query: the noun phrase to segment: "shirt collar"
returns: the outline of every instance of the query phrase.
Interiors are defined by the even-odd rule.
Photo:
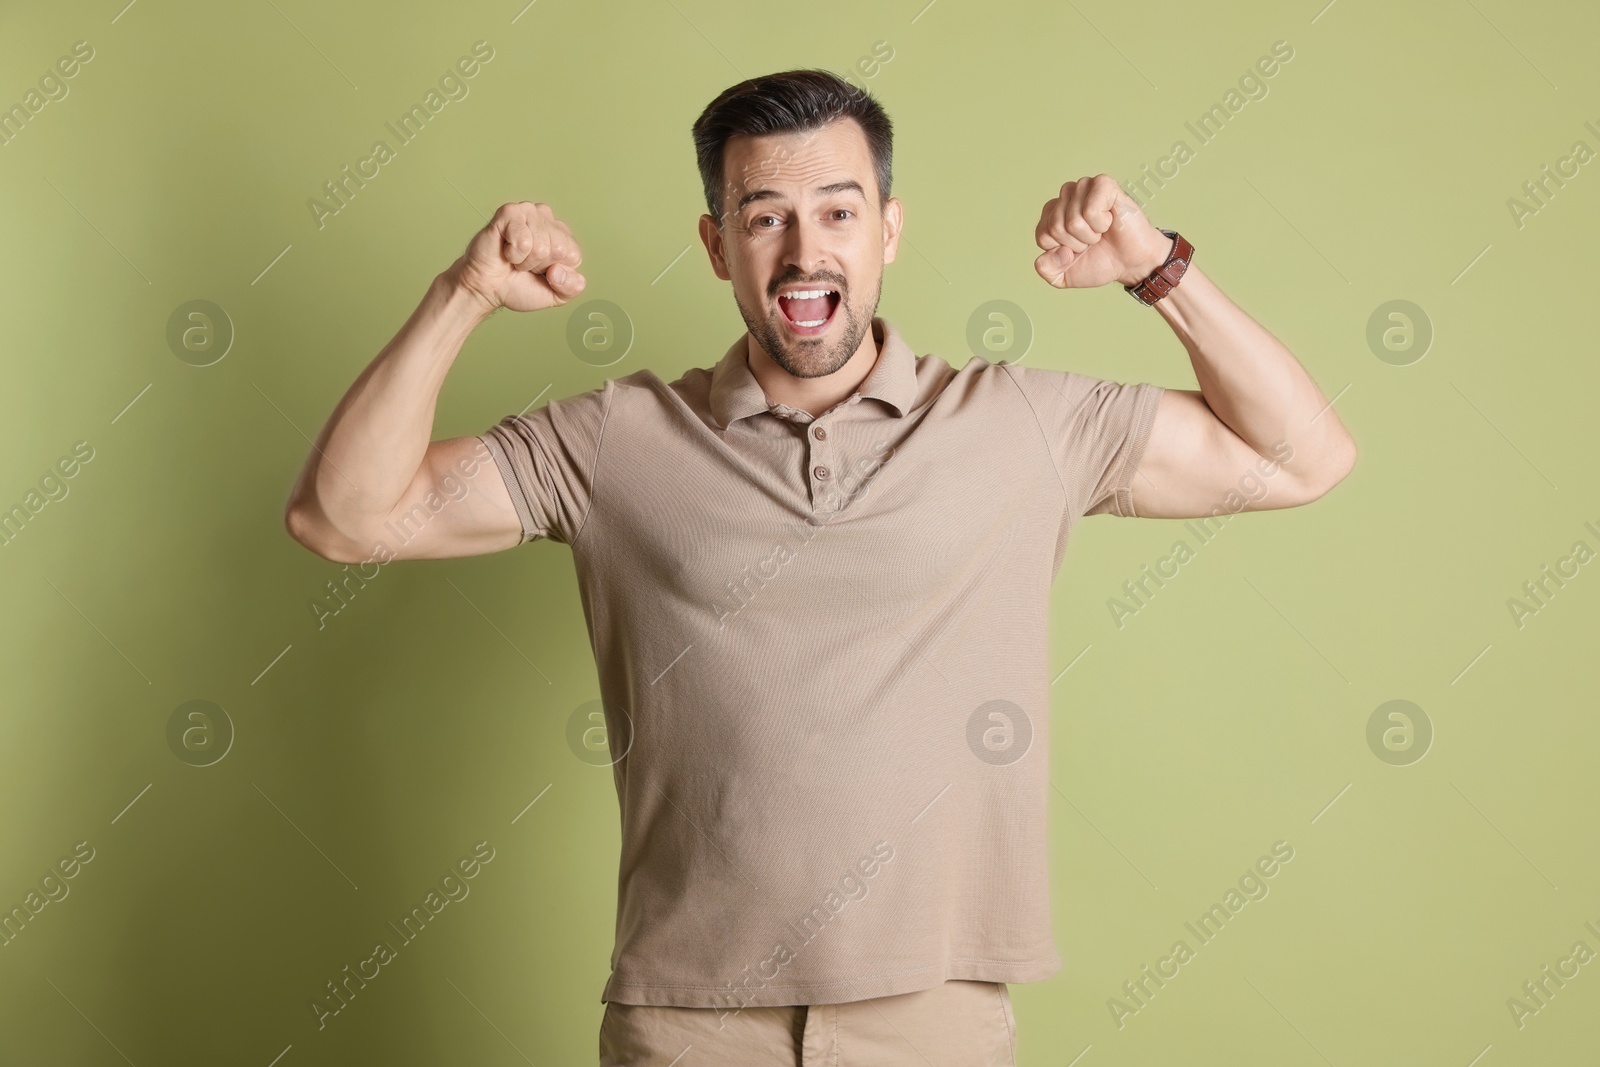
[[[890,405],[898,418],[913,408],[917,392],[917,378],[914,354],[897,329],[885,319],[874,316],[872,326],[875,338],[881,336],[878,359],[858,390],[844,403],[853,403],[861,397],[874,397]],[[749,334],[748,329],[728,350],[712,371],[709,401],[713,416],[724,430],[737,419],[772,410],[779,405],[769,404],[762,388],[747,364]]]

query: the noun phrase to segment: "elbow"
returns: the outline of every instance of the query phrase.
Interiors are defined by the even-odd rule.
[[[292,540],[316,552],[315,542],[316,533],[304,509],[292,500],[284,509],[283,521],[285,530]]]
[[[323,546],[325,542],[318,524],[314,521],[304,506],[292,501],[284,508],[284,527],[290,538],[297,543],[324,558],[329,558],[326,550]]]
[[[1329,486],[1330,490],[1335,485],[1342,481],[1352,472],[1356,462],[1358,452],[1354,439],[1346,435],[1336,463],[1334,469],[1334,476]]]
[[[290,538],[318,556],[331,562],[349,564],[364,562],[365,558],[356,549],[350,540],[339,535],[327,523],[316,518],[306,506],[292,499],[286,506],[284,514],[284,527]]]
[[[1329,492],[1352,472],[1357,458],[1357,450],[1353,439],[1346,436],[1337,451],[1330,459],[1317,483],[1312,499],[1317,499]]]

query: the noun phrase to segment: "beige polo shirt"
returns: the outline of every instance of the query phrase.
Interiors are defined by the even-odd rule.
[[[694,368],[668,384],[647,368],[501,422],[482,435],[509,487],[527,540],[546,538],[570,545],[598,672],[622,823],[615,941],[602,1001],[721,1008],[842,1002],[926,989],[951,978],[1022,984],[1057,973],[1047,874],[1048,594],[1073,526],[1084,514],[1134,515],[1133,477],[1163,388],[972,357],[958,370],[936,355],[916,356],[893,325],[873,319],[881,354],[859,391],[819,417],[768,400],[747,366],[743,335],[713,368]]]

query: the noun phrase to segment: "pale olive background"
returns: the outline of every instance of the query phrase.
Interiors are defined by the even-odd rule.
[[[327,5],[291,0],[235,5],[97,0],[0,16],[0,105],[15,102],[79,39],[97,54],[0,154],[0,310],[4,323],[0,506],[10,508],[80,440],[95,456],[1,553],[0,906],[18,906],[60,856],[88,840],[96,855],[0,955],[0,1059],[9,1064],[592,1064],[612,936],[618,831],[613,777],[567,747],[568,716],[598,693],[568,548],[541,542],[487,558],[389,565],[320,630],[308,605],[340,571],[287,538],[281,508],[313,436],[342,393],[500,202],[547,201],[583,243],[588,292],[623,308],[637,333],[625,359],[597,368],[567,347],[568,309],[494,316],[469,341],[440,399],[435,436],[480,432],[505,415],[649,366],[665,380],[715,361],[744,327],[694,233],[703,204],[688,129],[705,103],[740,77],[805,65],[845,71],[884,41],[894,56],[864,79],[896,121],[895,184],[908,224],[880,306],[918,351],[965,364],[968,316],[985,300],[1012,300],[1032,321],[1028,363],[1193,389],[1189,358],[1162,319],[1118,290],[1054,291],[1032,272],[1034,224],[1061,183],[1103,171],[1127,180],[1184,138],[1196,154],[1149,204],[1151,219],[1190,237],[1205,272],[1304,361],[1361,447],[1353,475],[1310,507],[1237,517],[1120,630],[1105,602],[1186,534],[1180,521],[1096,518],[1077,529],[1053,596],[1053,748],[1052,869],[1061,974],[1014,990],[1022,1064],[1541,1065],[1593,1063],[1600,1037],[1600,962],[1591,962],[1519,1030],[1505,1002],[1600,926],[1594,663],[1600,564],[1590,563],[1520,629],[1506,601],[1600,525],[1594,410],[1594,256],[1600,164],[1591,162],[1519,229],[1506,202],[1580,140],[1600,151],[1594,5],[1566,2],[1110,4],[579,2]],[[480,39],[496,53],[455,101],[320,230],[306,204]],[[308,1003],[482,839],[497,855],[423,934],[320,1031]],[[236,733],[224,758],[204,768],[180,761],[166,738],[173,710],[193,699],[219,704]],[[224,359],[197,368],[168,348],[168,318],[191,299],[221,306],[237,333]],[[1214,942],[1202,947],[1185,929],[1280,839],[1296,854]],[[1396,767],[1367,746],[1368,718],[1389,699],[1414,701],[1435,730],[1425,759]],[[1368,317],[1400,298],[1422,307],[1436,335],[1421,361],[1395,367],[1368,348]],[[1295,54],[1210,145],[1185,129],[1282,39]],[[1182,937],[1197,955],[1119,1030],[1106,1002]]]

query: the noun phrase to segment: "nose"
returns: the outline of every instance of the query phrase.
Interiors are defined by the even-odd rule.
[[[806,278],[813,278],[823,271],[839,272],[837,265],[833,260],[822,225],[817,220],[802,217],[787,231],[784,250],[784,266],[793,268]]]

